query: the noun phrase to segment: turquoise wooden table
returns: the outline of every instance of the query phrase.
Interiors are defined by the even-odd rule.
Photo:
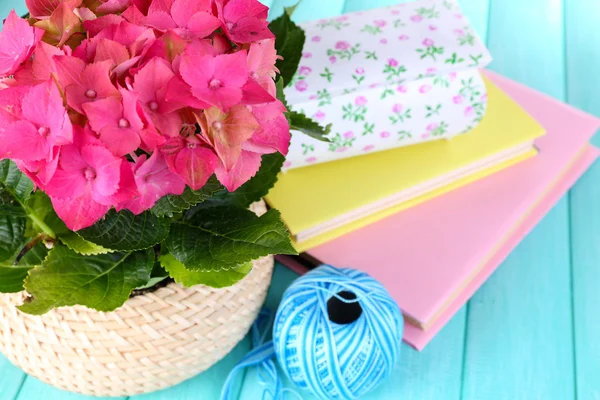
[[[367,399],[444,399],[506,399],[583,400],[600,399],[600,208],[600,163],[597,163],[516,250],[495,274],[421,354],[404,345],[400,364],[392,378]],[[488,45],[495,59],[491,69],[585,110],[600,116],[600,1],[594,0],[459,0],[466,14]],[[154,394],[133,398],[137,400],[217,399],[226,375],[250,346],[247,338],[227,357],[207,372],[176,387]],[[27,376],[0,356],[0,400],[65,399],[82,399],[86,397],[60,391]],[[295,15],[297,21],[333,16],[345,12],[394,4],[400,0],[303,0]],[[277,266],[267,305],[275,308],[283,290],[297,276],[282,266]],[[248,371],[239,386],[240,399],[259,399],[260,389],[254,372]],[[4,18],[13,6],[21,14],[25,13],[24,0],[0,0],[0,15]],[[284,5],[291,5],[295,0],[262,0],[272,7],[272,15],[280,14]]]

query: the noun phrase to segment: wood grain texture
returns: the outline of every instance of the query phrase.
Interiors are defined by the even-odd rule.
[[[598,307],[600,299],[600,164],[597,163],[579,182],[570,193],[570,220],[572,263],[573,309],[576,384],[577,394],[580,399],[600,400],[600,325]],[[600,3],[594,0],[580,0],[576,2],[567,1],[565,5],[567,89],[567,100],[573,105],[600,117],[600,79],[596,78],[600,67],[600,32],[597,28]],[[600,135],[597,135],[593,142],[600,146]]]
[[[482,287],[469,304],[463,399],[571,399],[575,397],[571,296],[569,214],[568,199],[563,199],[557,206],[517,249],[492,278]],[[554,0],[537,0],[525,2],[510,0],[492,0],[488,34],[488,43],[495,60],[492,69],[560,99],[565,100],[564,28],[562,2]]]
[[[494,59],[489,68],[512,79],[517,80],[563,101],[565,95],[564,84],[565,73],[564,68],[563,9],[561,0],[490,0],[490,6],[488,35],[488,47]]]

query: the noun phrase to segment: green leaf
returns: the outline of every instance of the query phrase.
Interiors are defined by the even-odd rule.
[[[240,267],[227,271],[195,271],[189,270],[171,254],[161,255],[159,260],[163,266],[169,273],[176,282],[185,286],[190,287],[201,284],[215,288],[221,288],[231,286],[243,279],[252,269],[252,262],[245,263]]]
[[[290,242],[289,233],[280,218],[279,212],[272,209],[260,217],[247,209],[225,206],[198,208],[188,219],[172,224],[170,233],[165,243],[170,252],[189,269],[205,271],[222,271],[235,269],[250,261],[272,254],[297,254]]]
[[[223,187],[214,176],[200,189],[195,191],[187,186],[183,194],[178,196],[176,195],[169,195],[160,199],[151,210],[153,214],[159,217],[171,217],[175,214],[187,210],[193,206],[207,200],[213,196],[214,194],[223,189]]]
[[[260,169],[255,176],[233,192],[227,192],[222,195],[218,195],[214,198],[226,203],[243,208],[247,208],[254,202],[259,200],[267,194],[277,181],[279,173],[286,158],[279,153],[267,154],[262,156],[262,161]]]
[[[24,235],[27,219],[24,211],[20,206],[6,205],[0,205],[0,261],[5,261],[13,258],[23,245],[24,239]]]
[[[24,281],[29,271],[36,266],[41,265],[48,253],[48,251],[43,243],[38,243],[22,257],[17,265],[12,265],[12,262],[7,262],[0,264],[0,293],[16,293],[24,290]]]
[[[313,120],[309,118],[303,114],[292,111],[286,114],[288,119],[290,123],[290,129],[299,131],[317,140],[325,142],[331,142],[327,137],[331,132],[332,125],[330,124],[325,127],[323,127]]]
[[[26,277],[28,273],[33,267],[29,266],[15,266],[8,264],[0,264],[0,293],[17,293],[23,291],[23,284]]]
[[[148,282],[144,285],[136,288],[136,290],[143,290],[151,288],[164,280],[169,277],[169,274],[160,263],[156,261],[152,270],[150,278]]]
[[[24,174],[18,169],[15,163],[7,159],[0,161],[0,187],[3,187],[7,191],[18,201],[22,203],[27,200],[33,191],[34,187],[33,182]]]
[[[56,235],[61,242],[71,249],[83,255],[92,255],[105,254],[112,251],[94,243],[88,241],[84,239],[76,233],[68,229],[64,223],[56,213],[53,208],[49,197],[44,193],[39,191],[30,197],[26,204],[30,210],[38,216]],[[29,237],[34,236],[38,231],[33,223],[29,222],[26,234]]]
[[[290,15],[286,10],[281,16],[270,23],[268,28],[276,35],[276,41],[275,46],[279,55],[284,58],[277,61],[276,66],[279,70],[285,86],[290,83],[298,68],[302,55],[302,51],[306,37],[304,31],[291,20]]]
[[[158,217],[147,211],[137,216],[127,210],[117,212],[112,208],[102,219],[92,226],[84,229],[77,232],[81,237],[88,241],[108,249],[123,251],[131,251],[145,249],[149,248],[163,241],[167,236],[169,232],[169,224],[168,220]]]
[[[150,249],[129,253],[117,253],[94,256],[83,256],[59,244],[51,251],[41,267],[37,267],[30,271],[25,283],[25,288],[32,297],[18,309],[24,312],[36,315],[41,315],[56,307],[82,305],[100,311],[108,312],[113,311],[124,304],[133,289],[148,282],[155,259],[154,251]]]

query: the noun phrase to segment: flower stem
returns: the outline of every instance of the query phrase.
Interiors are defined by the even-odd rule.
[[[52,229],[41,219],[32,211],[29,207],[25,206],[26,211],[29,218],[46,234],[52,239],[56,239],[56,235]]]

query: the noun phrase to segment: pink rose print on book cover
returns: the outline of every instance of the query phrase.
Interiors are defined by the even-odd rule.
[[[461,13],[458,4],[451,0],[420,0],[387,8],[366,11],[303,24],[309,38],[318,38],[318,42],[308,41],[304,53],[311,53],[311,58],[302,57],[293,86],[285,89],[291,109],[305,111],[323,126],[332,122],[331,144],[308,140],[294,144],[293,138],[291,150],[294,168],[305,165],[309,151],[318,158],[317,163],[364,154],[364,148],[378,151],[459,134],[476,125],[486,112],[485,86],[476,70],[490,61],[488,52],[465,18],[457,19],[454,15]],[[423,129],[433,123],[438,125],[430,130]],[[352,139],[344,135],[349,132],[353,133]]]

